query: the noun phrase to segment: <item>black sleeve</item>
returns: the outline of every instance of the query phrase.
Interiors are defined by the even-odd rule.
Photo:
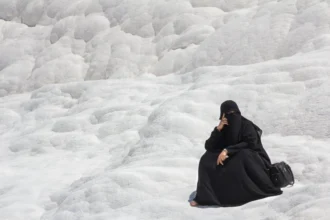
[[[241,149],[248,148],[248,143],[246,142],[240,142],[240,143],[233,145],[229,146],[226,148],[228,153],[228,155],[234,154],[241,150]]]
[[[257,149],[258,137],[257,133],[255,129],[251,123],[247,123],[246,126],[244,126],[242,137],[242,142],[239,143],[235,145],[229,146],[226,148],[228,152],[228,154],[232,154],[236,153],[242,149],[244,149],[248,148],[254,150],[256,150]]]
[[[222,133],[215,127],[212,132],[210,136],[205,142],[205,149],[208,151],[214,151],[220,147],[222,137]]]

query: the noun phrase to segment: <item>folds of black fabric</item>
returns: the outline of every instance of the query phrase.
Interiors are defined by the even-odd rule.
[[[261,143],[260,137],[253,123],[243,117],[242,124],[241,142],[231,146],[225,146],[223,139],[223,133],[214,128],[209,139],[205,143],[206,151],[200,160],[198,174],[197,193],[194,200],[201,205],[236,206],[244,204],[248,202],[267,197],[282,194],[281,189],[274,186],[268,174],[268,168],[271,163],[269,158]],[[225,147],[228,151],[229,158],[225,160],[224,165],[217,165],[216,162],[219,154]]]

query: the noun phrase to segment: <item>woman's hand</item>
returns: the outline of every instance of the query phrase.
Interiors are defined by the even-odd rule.
[[[218,130],[221,131],[223,129],[224,125],[228,125],[228,122],[226,117],[225,119],[225,115],[224,113],[219,124],[217,127]]]
[[[225,165],[223,163],[228,157],[227,153],[228,153],[226,149],[224,149],[219,155],[217,161],[217,165],[222,164],[220,165]]]

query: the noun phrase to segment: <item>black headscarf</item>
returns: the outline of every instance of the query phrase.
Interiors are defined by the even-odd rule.
[[[236,144],[240,142],[241,140],[241,136],[242,118],[241,113],[237,105],[234,101],[230,100],[229,100],[222,103],[220,109],[220,118],[225,114],[226,119],[227,117],[228,125],[225,125],[225,126],[222,131],[224,135],[223,137],[224,137],[225,146],[228,146]]]
[[[219,119],[220,121],[224,113],[227,113],[231,111],[234,111],[240,114],[241,114],[240,110],[239,110],[238,106],[235,102],[231,100],[226,100],[228,101],[223,102],[220,107],[220,117]]]

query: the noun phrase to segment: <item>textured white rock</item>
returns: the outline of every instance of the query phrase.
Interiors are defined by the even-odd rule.
[[[303,219],[328,219],[330,198],[330,149],[330,1],[314,0],[233,0],[229,1],[193,0],[172,1],[158,0],[55,0],[1,0],[0,6],[0,219],[25,220],[157,219]],[[228,99],[236,100],[244,115],[252,120],[264,130],[263,143],[274,162],[285,160],[292,166],[297,181],[295,186],[284,190],[283,195],[250,203],[241,207],[222,209],[191,209],[187,201],[196,187],[198,161],[204,150],[203,144],[218,121],[220,103]]]

